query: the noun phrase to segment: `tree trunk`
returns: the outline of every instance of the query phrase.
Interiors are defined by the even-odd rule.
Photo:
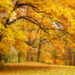
[[[31,51],[28,51],[27,54],[27,61],[31,61]]]
[[[21,56],[21,52],[18,52],[18,61],[20,64],[21,60],[20,62]]]
[[[0,64],[2,60],[2,54],[0,52]]]
[[[2,60],[2,53],[0,53],[0,64]],[[2,35],[0,35],[0,43],[2,39]]]
[[[7,57],[5,60],[5,63],[9,62],[8,61]]]
[[[56,59],[54,57],[54,65],[56,65]]]
[[[37,62],[39,62],[40,56],[40,52],[41,54],[40,50],[40,48],[38,51]]]
[[[2,35],[0,35],[0,43],[2,39]]]
[[[69,65],[72,65],[72,53],[70,49],[68,49],[69,59]]]
[[[73,66],[75,66],[75,54],[73,54]]]
[[[41,61],[38,59],[40,59],[41,47],[41,42],[40,42],[38,51],[37,58],[37,62]]]

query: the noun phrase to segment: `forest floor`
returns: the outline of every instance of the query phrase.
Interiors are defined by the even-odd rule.
[[[1,69],[0,67],[0,75],[75,75],[75,67],[74,66],[70,66],[56,65],[52,65],[40,63],[34,62],[28,62],[24,63],[9,63],[5,64]]]

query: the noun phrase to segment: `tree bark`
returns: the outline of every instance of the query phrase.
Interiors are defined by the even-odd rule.
[[[21,52],[18,52],[18,61],[20,64],[21,60],[20,62],[21,58]]]
[[[27,53],[27,61],[32,61],[31,51],[30,49]]]
[[[70,49],[68,49],[69,59],[69,65],[72,65],[72,53]]]
[[[40,50],[41,52],[40,48],[38,51],[37,62],[39,62],[40,56],[40,52],[41,54]]]
[[[2,54],[0,52],[0,64],[2,60]]]
[[[41,61],[38,59],[40,59],[41,47],[41,38],[40,41],[38,51],[37,58],[37,62]]]
[[[0,53],[0,63],[2,60],[2,53]],[[0,43],[2,39],[2,35],[0,35]]]
[[[56,59],[54,57],[54,65],[56,65]]]
[[[75,66],[75,54],[73,54],[73,66]]]

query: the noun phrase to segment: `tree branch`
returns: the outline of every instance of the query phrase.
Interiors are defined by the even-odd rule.
[[[41,11],[38,9],[39,8],[29,3],[25,4],[26,3],[22,3],[16,2],[15,5],[14,9],[13,10],[13,11],[17,9],[18,8],[22,7],[23,6],[28,6],[32,7],[35,12],[40,13],[44,13],[44,11]]]
[[[40,23],[32,21],[32,20],[26,17],[20,17],[10,22],[8,22],[8,19],[5,25],[6,29],[7,27],[7,25],[11,25],[11,24],[16,22],[17,20],[21,19],[25,19],[30,22],[37,25],[38,27],[44,31],[44,32],[49,34],[45,29],[41,27]]]

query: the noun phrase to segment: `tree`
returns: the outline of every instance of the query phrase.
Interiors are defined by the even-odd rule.
[[[55,42],[51,41],[52,38],[57,39],[59,38],[60,39],[56,41],[61,41],[62,43],[62,40],[64,44],[64,36],[65,38],[66,36],[65,41],[68,40],[69,42],[67,46],[69,46],[65,48],[65,45],[64,48],[65,50],[66,48],[68,52],[68,48],[70,48],[70,42],[73,45],[74,45],[75,37],[74,39],[75,35],[75,25],[74,27],[75,23],[75,18],[74,20],[75,14],[74,6],[75,4],[75,0],[69,1],[71,0],[46,0],[40,1],[42,0],[35,0],[37,1],[33,0],[1,0],[0,3],[0,46],[1,44],[0,49],[0,60],[2,60],[2,56],[4,52],[6,54],[10,52],[11,48],[11,47],[15,47],[19,52],[21,51],[26,52],[27,48],[31,45],[32,47],[32,44],[30,44],[26,41],[28,41],[26,35],[27,37],[27,31],[24,31],[28,28],[26,28],[26,24],[28,27],[30,23],[30,25],[38,26],[40,30],[49,35],[47,36],[46,36],[48,40],[54,44],[55,44]],[[40,51],[41,46],[40,45],[40,41],[39,43],[39,49]],[[38,52],[38,58],[40,54],[40,52],[39,50]],[[58,45],[59,49],[61,46],[59,45]],[[71,46],[72,49],[74,46]],[[30,30],[29,35],[31,32]],[[61,42],[62,47],[63,45]],[[30,39],[32,40],[31,42],[34,40]],[[70,50],[72,53],[71,49]],[[37,30],[37,27],[36,28]]]
[[[52,56],[53,60],[54,58],[54,66],[56,63],[56,59],[58,58],[58,54],[57,50],[54,50],[51,52]]]

